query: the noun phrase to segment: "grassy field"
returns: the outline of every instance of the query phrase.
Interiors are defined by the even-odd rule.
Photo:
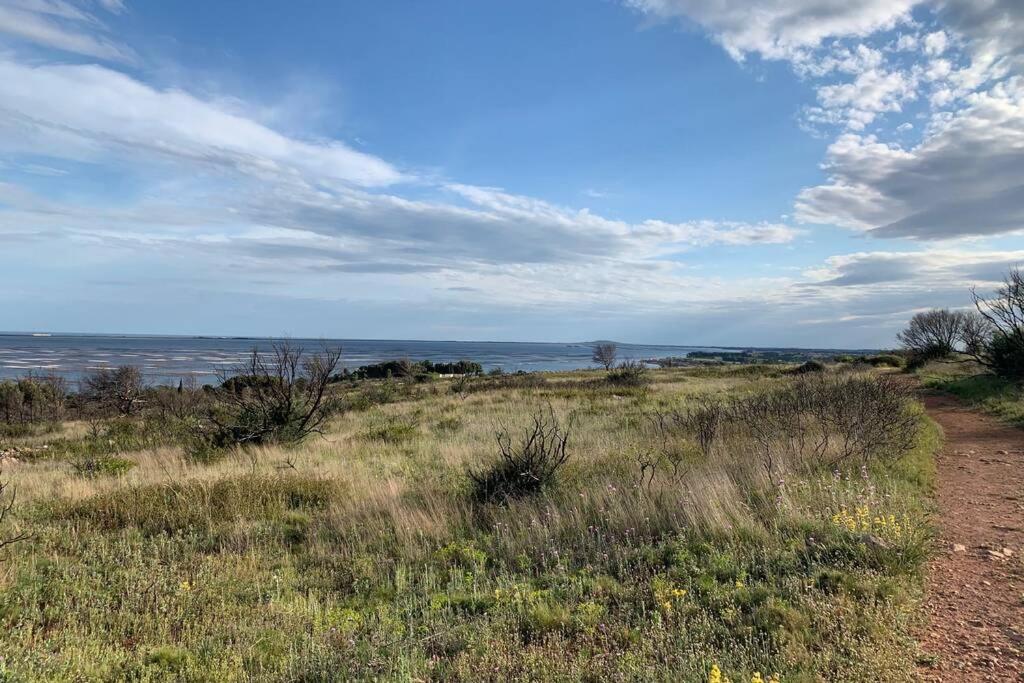
[[[32,532],[0,561],[0,681],[172,680],[201,681],[455,680],[834,681],[911,680],[917,653],[911,635],[929,537],[928,497],[938,430],[918,413],[913,447],[897,459],[879,454],[838,463],[783,434],[770,434],[772,460],[752,436],[737,430],[708,446],[685,430],[666,427],[666,417],[715,397],[762,396],[799,381],[779,368],[656,370],[644,386],[614,386],[595,371],[546,376],[539,381],[442,380],[400,387],[366,384],[351,408],[333,419],[324,435],[291,449],[263,447],[199,463],[162,430],[139,421],[65,425],[60,431],[7,438],[34,447],[4,472],[19,494],[11,530]],[[485,468],[499,456],[494,432],[504,425],[515,439],[539,409],[550,412],[569,434],[567,462],[555,485],[536,495],[488,505],[473,502],[467,470]]]

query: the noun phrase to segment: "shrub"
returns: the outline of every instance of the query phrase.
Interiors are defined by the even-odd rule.
[[[702,400],[685,411],[657,414],[653,421],[661,438],[662,449],[669,455],[656,461],[649,458],[640,463],[642,476],[653,477],[658,469],[671,474],[680,471],[680,455],[669,451],[679,447],[670,440],[675,433],[694,441],[706,459],[727,438],[754,443],[765,471],[773,480],[784,462],[809,468],[833,467],[851,462],[865,463],[875,459],[893,459],[906,453],[914,446],[918,432],[918,418],[910,408],[910,391],[907,384],[892,376],[836,376],[811,373],[780,388],[732,400]]]
[[[382,416],[372,423],[363,434],[364,439],[379,441],[390,444],[396,444],[405,442],[414,438],[418,432],[418,420],[413,416]]]
[[[333,377],[331,381],[339,381],[346,378],[359,380],[368,379],[407,378],[426,379],[431,374],[474,375],[482,374],[483,370],[482,366],[478,363],[464,359],[453,362],[433,362],[429,360],[425,360],[414,362],[408,359],[399,359],[361,366],[352,372]]]
[[[878,354],[870,356],[864,357],[862,361],[876,367],[885,367],[902,368],[905,363],[905,359],[899,355],[893,354]]]
[[[827,366],[821,362],[813,359],[805,362],[792,370],[793,374],[819,373],[827,370]]]
[[[306,355],[301,347],[280,343],[273,346],[270,354],[264,355],[254,348],[246,362],[237,368],[233,376],[225,376],[217,393],[218,402],[208,413],[209,428],[200,429],[200,436],[216,448],[272,443],[296,443],[315,433],[319,433],[323,424],[332,413],[336,405],[327,398],[327,389],[333,373],[340,361],[340,350],[324,349],[323,353]]]
[[[7,380],[0,382],[0,420],[8,424],[33,423],[41,421],[56,421],[63,418],[67,396],[66,381],[58,376],[40,377],[30,375],[16,381]]]
[[[1013,379],[1019,379],[1024,378],[1024,338],[999,333],[994,335],[988,343],[985,353],[988,366],[996,374],[1001,377]]]
[[[97,455],[83,458],[73,463],[74,471],[80,476],[86,477],[109,476],[120,476],[126,473],[136,466],[135,461],[125,458],[113,456]]]
[[[126,416],[136,412],[141,403],[144,387],[142,373],[138,367],[125,365],[114,369],[101,369],[83,377],[82,398],[88,401],[96,408],[105,413],[114,412]]]
[[[623,361],[616,369],[609,372],[606,379],[611,384],[618,386],[628,386],[633,387],[645,385],[648,381],[648,376],[646,368],[643,363],[635,361]]]
[[[500,451],[500,460],[479,472],[469,471],[472,486],[472,498],[479,503],[504,503],[512,499],[533,495],[546,489],[556,481],[558,472],[568,460],[568,448],[570,429],[561,426],[551,407],[535,412],[530,426],[524,429],[522,437],[515,445],[509,431],[503,428],[497,432],[496,438]]]
[[[189,654],[187,650],[173,646],[161,646],[154,649],[148,653],[145,659],[146,664],[153,666],[172,672],[179,672],[187,665],[189,658]]]

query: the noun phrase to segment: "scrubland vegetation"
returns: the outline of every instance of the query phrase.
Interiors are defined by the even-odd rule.
[[[953,394],[968,404],[982,409],[1008,422],[1024,426],[1024,300],[1024,272],[1015,268],[1009,271],[1000,287],[987,296],[972,290],[974,310],[935,309],[915,314],[899,337],[908,360],[907,368],[915,372],[927,386]]]
[[[916,653],[912,637],[922,561],[928,551],[927,494],[938,435],[896,375],[861,364],[795,374],[785,366],[648,370],[629,365],[606,372],[397,379],[342,378],[325,384],[317,429],[298,436],[288,427],[257,441],[206,439],[215,414],[227,425],[264,424],[250,413],[286,380],[233,380],[223,388],[144,388],[129,412],[116,400],[95,411],[73,395],[44,416],[8,422],[6,479],[19,496],[0,529],[0,538],[25,538],[4,548],[0,566],[0,677],[12,680],[722,680],[743,681],[900,680],[912,677]],[[326,366],[297,362],[288,425],[308,413],[310,389]]]

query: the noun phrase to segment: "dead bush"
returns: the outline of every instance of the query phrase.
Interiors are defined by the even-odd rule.
[[[558,472],[568,460],[568,448],[571,426],[562,427],[552,408],[534,412],[531,424],[523,430],[521,437],[514,442],[512,433],[504,428],[498,430],[496,437],[501,457],[490,466],[480,471],[469,471],[473,500],[478,503],[502,503],[541,492],[556,481]]]

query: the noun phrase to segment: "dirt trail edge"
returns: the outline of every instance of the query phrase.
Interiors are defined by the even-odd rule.
[[[1024,681],[1024,487],[1024,432],[962,406],[949,396],[926,396],[924,400],[929,415],[944,429],[946,442],[937,459],[938,548],[927,569],[927,589],[924,608],[928,621],[919,640],[925,655],[918,672],[924,681]]]

